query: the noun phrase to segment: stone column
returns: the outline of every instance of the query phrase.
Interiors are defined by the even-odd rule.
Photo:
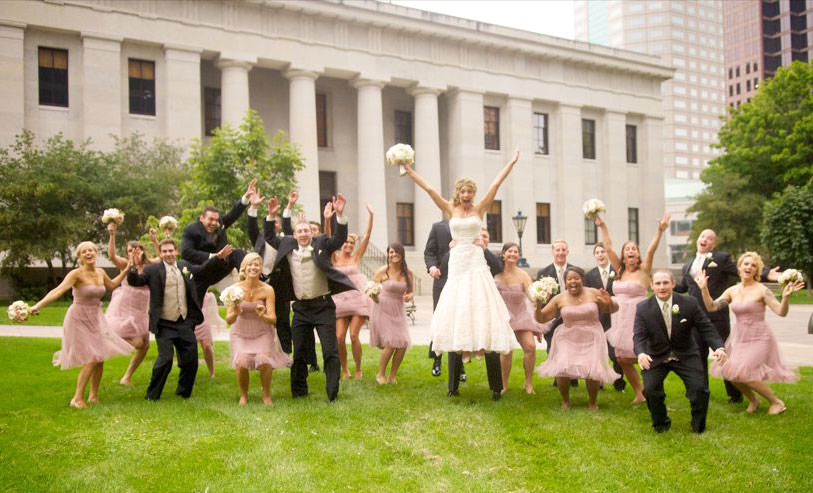
[[[450,199],[456,181],[463,177],[471,178],[477,183],[478,191],[475,200],[479,200],[490,183],[484,183],[485,175],[483,168],[484,143],[483,93],[464,89],[457,89],[449,94],[448,105],[449,173],[449,190],[441,195]]]
[[[604,219],[607,224],[617,249],[629,239],[627,218],[628,200],[627,168],[626,157],[626,114],[608,110],[605,115],[606,136],[598,137],[606,142],[607,155],[605,166],[599,166],[598,174],[599,184],[598,188],[599,198],[605,202],[607,209]]]
[[[216,64],[221,71],[221,123],[237,127],[242,121],[249,107],[249,90],[248,73],[257,61],[256,57],[252,57],[237,55],[229,55],[222,53]]]
[[[4,147],[12,143],[16,135],[22,132],[25,125],[24,44],[24,36],[25,24],[8,21],[1,21],[0,26],[0,94],[4,94],[0,101],[0,146]]]
[[[358,158],[357,173],[357,188],[359,195],[355,200],[359,217],[364,217],[365,203],[369,202],[375,212],[375,223],[371,235],[371,242],[384,251],[388,243],[388,215],[386,185],[386,167],[383,128],[382,89],[385,85],[384,81],[360,78],[352,81],[352,86],[357,89],[357,154]]]
[[[438,99],[439,89],[418,86],[409,90],[409,94],[413,96],[415,101],[414,110],[415,117],[414,124],[414,141],[416,157],[415,168],[427,181],[433,187],[441,193],[440,145],[439,138]],[[424,190],[415,185],[414,213],[415,247],[420,249],[426,243],[432,224],[442,219],[442,213]]]
[[[165,135],[172,140],[181,140],[184,145],[188,145],[192,139],[202,138],[201,103],[201,84],[200,49],[165,45],[165,70],[166,114],[162,116],[165,127]]]
[[[301,193],[299,203],[310,220],[321,221],[319,169],[316,111],[315,81],[318,76],[317,72],[294,69],[289,69],[284,74],[289,80],[289,135],[292,142],[298,144],[304,161],[304,169],[298,172],[296,176],[298,187]]]
[[[83,137],[92,139],[94,147],[106,150],[113,148],[113,140],[110,135],[121,137],[122,123],[122,111],[121,46],[122,38],[86,33],[82,33],[83,57],[82,105]]]
[[[534,190],[534,174],[533,167],[534,153],[532,137],[532,100],[518,97],[509,97],[506,105],[507,119],[507,124],[504,129],[507,137],[506,144],[503,154],[506,163],[513,157],[515,150],[519,149],[520,157],[511,174],[501,188],[500,196],[504,198],[504,213],[507,213],[508,225],[503,228],[505,242],[512,241],[508,238],[518,238],[512,218],[519,210],[528,217],[523,235],[523,256],[527,259],[534,250],[536,243],[536,206]]]
[[[580,206],[584,201],[582,180],[583,174],[583,167],[581,121],[581,107],[561,104],[558,110],[559,115],[560,133],[562,137],[561,154],[562,158],[557,162],[556,169],[558,188],[552,214],[555,221],[552,225],[552,241],[563,239],[568,243],[570,251],[576,257],[580,255],[584,245],[584,216]]]

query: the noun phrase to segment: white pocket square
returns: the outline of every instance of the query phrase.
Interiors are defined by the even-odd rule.
[[[681,323],[687,323],[687,319],[683,318],[685,319],[681,319],[680,322]]]

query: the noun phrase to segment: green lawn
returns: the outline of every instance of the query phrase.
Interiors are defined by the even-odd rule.
[[[173,395],[178,370],[172,372],[162,401],[155,403],[142,400],[155,353],[154,344],[143,367],[136,373],[132,389],[117,385],[128,359],[118,358],[105,365],[100,404],[83,411],[67,407],[78,370],[62,371],[50,366],[51,353],[60,347],[57,339],[0,338],[0,483],[6,491],[601,491],[808,491],[813,481],[810,454],[813,449],[813,370],[805,368],[800,384],[774,386],[790,408],[782,417],[767,417],[765,405],[756,415],[746,415],[743,407],[726,404],[722,382],[713,379],[708,431],[700,437],[689,432],[689,407],[679,380],[673,375],[667,380],[667,401],[673,421],[672,431],[661,435],[652,432],[647,408],[630,408],[631,395],[602,391],[597,415],[587,412],[584,386],[575,391],[573,411],[560,411],[558,394],[548,379],[536,381],[537,395],[527,397],[521,390],[521,353],[516,351],[510,391],[498,404],[490,401],[483,361],[468,364],[469,382],[462,384],[460,398],[445,398],[445,378],[431,378],[425,346],[409,350],[396,386],[379,386],[372,381],[379,351],[365,347],[365,381],[343,383],[337,404],[326,403],[323,374],[310,376],[311,396],[297,400],[290,399],[288,370],[275,373],[272,391],[274,406],[261,406],[256,374],[252,374],[251,405],[239,409],[236,382],[227,364],[228,346],[216,343],[218,376],[210,383],[202,364],[193,398],[186,402]]]

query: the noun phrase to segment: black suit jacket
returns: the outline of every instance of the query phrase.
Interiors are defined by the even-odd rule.
[[[547,266],[541,269],[537,272],[536,279],[537,281],[543,277],[550,277],[556,280],[558,285],[558,277],[556,272],[556,268],[554,263],[552,263]],[[573,265],[569,263],[566,263],[565,270]],[[560,286],[560,293],[564,290],[564,286]]]
[[[254,251],[263,257],[267,248],[274,249],[269,240],[276,237],[276,228],[275,221],[265,219],[263,225],[263,234],[261,237],[257,223],[258,217],[247,216],[249,238],[254,246]],[[282,303],[292,301],[294,297],[291,285],[280,282],[281,278],[276,276],[273,280],[277,283],[272,282],[272,275],[262,275],[261,279],[271,285],[274,290],[276,301]]]
[[[182,235],[181,248],[181,255],[183,259],[193,264],[203,264],[209,259],[210,255],[219,251],[228,244],[228,239],[226,231],[240,216],[247,206],[242,204],[242,200],[238,200],[228,213],[220,216],[220,229],[210,236],[201,222],[197,220],[185,227]]]
[[[448,273],[446,269],[441,266],[444,258],[449,252],[449,245],[452,240],[448,219],[433,224],[426,242],[424,253],[424,259],[427,271],[433,266],[437,267],[441,270],[441,274],[439,278],[433,280],[433,307],[436,306],[441,292],[447,280]]]
[[[597,289],[605,289],[610,295],[614,295],[612,290],[614,281],[614,278],[608,278],[606,289],[603,285],[598,267],[595,267],[585,274],[584,282],[585,286]],[[599,318],[605,331],[609,329],[611,325],[611,316],[609,313],[601,312],[599,314]],[[610,272],[617,274],[614,268],[610,265],[608,265]]]
[[[703,268],[708,276],[708,286],[712,299],[717,299],[725,290],[736,282],[738,278],[737,266],[729,253],[714,251],[711,259],[704,260]],[[705,305],[702,300],[702,294],[693,277],[689,272],[694,261],[694,256],[682,268],[682,278],[676,285],[674,290],[680,293],[687,293],[696,299],[702,311],[707,314],[712,322],[727,329],[730,321],[728,308],[711,313],[707,312]],[[708,267],[712,260],[717,267]]]
[[[203,322],[203,315],[201,310],[202,300],[214,271],[221,265],[226,263],[214,256],[202,265],[195,265],[183,260],[178,260],[175,265],[181,270],[185,285],[187,308],[187,320],[192,320],[196,326]],[[134,267],[128,272],[127,281],[132,286],[149,286],[150,294],[149,319],[149,330],[157,335],[157,325],[162,313],[166,280],[166,268],[163,262],[156,264],[151,264],[144,267],[140,274]],[[183,273],[185,268],[189,274]]]
[[[655,295],[637,304],[634,325],[634,351],[637,356],[642,353],[648,354],[652,359],[651,367],[655,367],[663,363],[670,355],[674,355],[680,360],[686,360],[693,357],[699,357],[697,344],[692,334],[695,329],[713,350],[723,347],[723,342],[716,329],[706,315],[700,308],[696,300],[692,297],[673,292],[672,303],[679,305],[679,313],[671,315],[671,338],[669,337],[658,299]]]
[[[313,258],[316,266],[326,274],[330,293],[334,294],[357,288],[351,280],[343,273],[333,268],[331,261],[331,254],[342,246],[347,237],[347,225],[339,224],[334,215],[333,226],[334,236],[330,237],[323,235],[313,238],[310,243],[313,248]],[[288,257],[292,251],[298,248],[298,241],[292,236],[285,236],[281,238],[274,236],[269,236],[269,228],[264,226],[266,233],[266,241],[273,247],[277,249],[277,257],[270,278],[272,286],[284,286],[289,289],[293,297],[293,288]]]

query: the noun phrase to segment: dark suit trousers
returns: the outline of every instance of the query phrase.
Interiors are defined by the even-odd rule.
[[[294,355],[291,371],[291,389],[293,397],[300,397],[308,395],[308,388],[307,383],[308,371],[306,359],[306,340],[308,334],[313,335],[313,329],[317,331],[320,339],[323,357],[323,366],[326,382],[326,390],[329,401],[336,399],[339,389],[340,365],[338,357],[338,345],[336,333],[336,326],[335,305],[331,297],[327,296],[313,300],[303,301],[294,301],[293,306],[293,322],[291,327]]]
[[[708,369],[708,360],[710,348],[705,340],[699,332],[694,329],[693,336],[698,347],[701,363],[703,367],[703,371],[705,382],[707,387],[709,386]],[[725,342],[729,336],[730,332],[730,328],[728,322],[719,320],[712,320],[712,323],[723,341]],[[724,380],[726,392],[730,399],[737,401],[742,400],[742,394],[731,381]]]
[[[286,354],[291,354],[292,350],[292,343],[290,317],[290,302],[277,298],[275,301],[275,308],[277,321],[276,324],[276,329],[281,348]]]
[[[499,352],[485,352],[485,360],[489,387],[492,392],[500,392],[502,389],[501,364]],[[448,352],[448,388],[449,392],[457,393],[460,380],[460,376],[463,369],[462,354],[455,352]]]
[[[160,399],[163,389],[172,367],[173,353],[177,350],[178,365],[180,372],[176,394],[187,399],[191,395],[195,381],[198,365],[198,347],[194,332],[194,324],[190,319],[184,320],[180,318],[176,321],[158,319],[157,326],[156,342],[158,354],[154,364],[151,380],[147,390],[146,398],[151,401]]]
[[[659,431],[664,431],[670,428],[671,421],[668,417],[665,402],[664,381],[670,371],[674,371],[683,381],[686,391],[686,396],[690,402],[692,419],[691,424],[693,431],[701,433],[705,430],[708,405],[710,392],[704,380],[702,366],[698,358],[692,357],[682,361],[666,362],[649,370],[643,370],[644,391],[654,428]]]

